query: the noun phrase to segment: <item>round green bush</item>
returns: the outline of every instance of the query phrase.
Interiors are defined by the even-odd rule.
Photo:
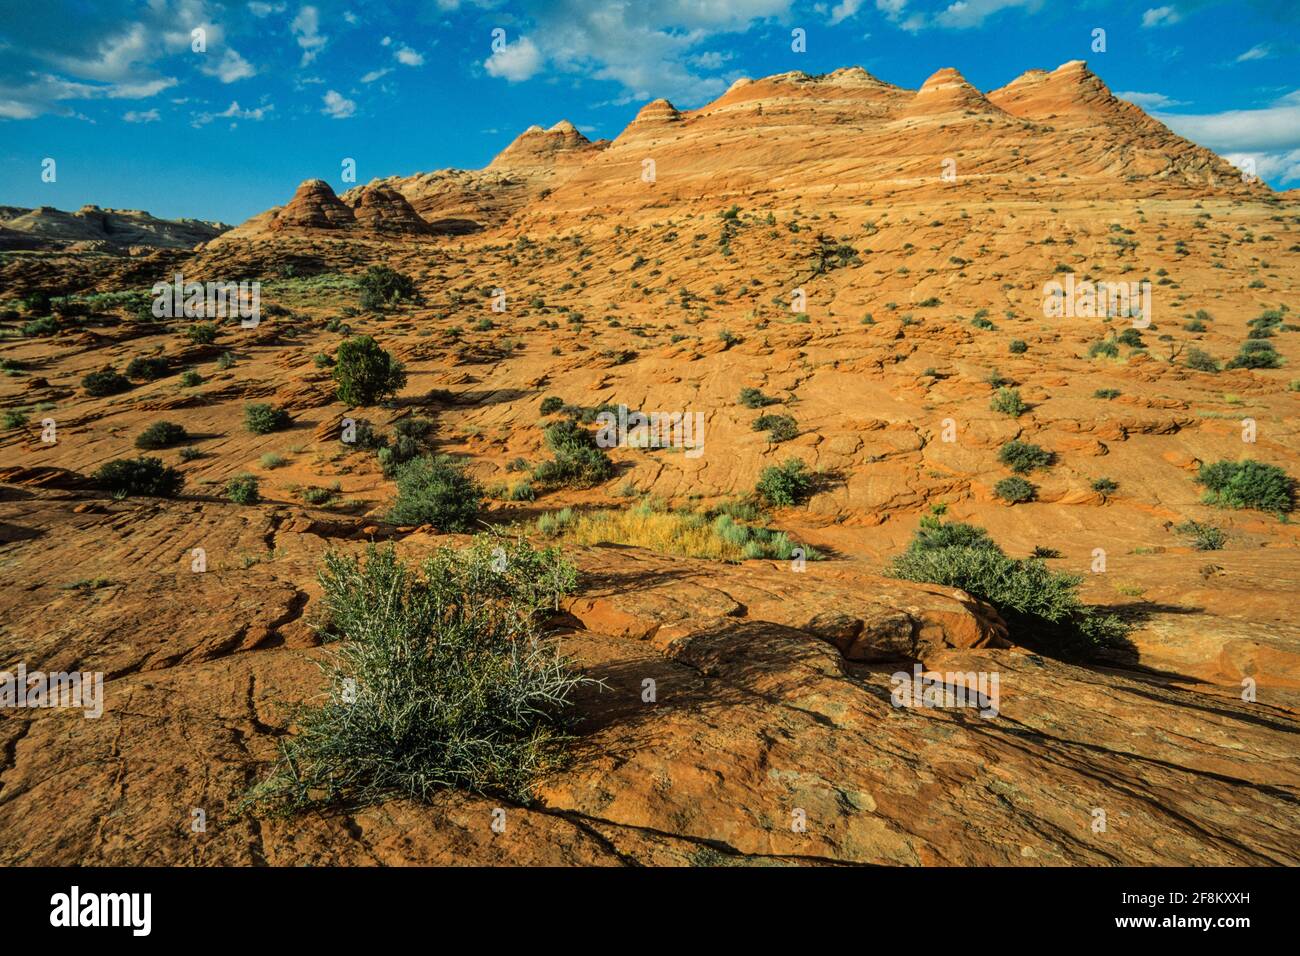
[[[466,473],[462,464],[447,456],[430,457],[426,456],[401,464],[396,471],[398,497],[388,515],[389,521],[402,525],[430,524],[443,532],[463,532],[471,529],[481,509],[483,492],[478,483]]]
[[[1037,468],[1046,468],[1053,462],[1053,454],[1034,444],[1013,440],[1003,445],[999,452],[999,461],[1019,474],[1026,474]]]
[[[245,406],[245,424],[248,430],[255,434],[266,434],[284,429],[291,424],[291,419],[288,413],[284,409],[264,403],[253,403]]]
[[[1009,477],[1001,480],[994,486],[994,493],[1000,498],[1010,504],[1032,501],[1036,493],[1035,487],[1023,478],[1017,477]]]
[[[135,495],[162,497],[174,497],[184,485],[184,476],[175,469],[164,465],[161,459],[153,457],[139,457],[134,459],[118,459],[106,463],[93,473],[93,481],[116,497]]]
[[[82,378],[82,386],[88,395],[95,397],[103,397],[122,393],[133,387],[131,381],[110,366],[106,366],[101,370],[89,373]]]
[[[801,460],[792,458],[780,465],[767,467],[761,473],[755,489],[758,496],[767,504],[774,507],[787,507],[799,504],[810,498],[814,487],[814,476],[807,471],[805,463]]]
[[[332,374],[336,384],[336,397],[349,406],[372,405],[386,397],[395,395],[406,383],[406,374],[401,364],[379,346],[372,337],[364,335],[346,339],[339,345]]]
[[[261,501],[259,483],[256,477],[250,474],[242,474],[230,479],[225,488],[226,496],[231,502],[242,505],[251,505]]]
[[[178,424],[166,421],[158,421],[149,426],[135,439],[135,447],[142,449],[151,450],[165,448],[183,442],[189,437],[185,428]]]

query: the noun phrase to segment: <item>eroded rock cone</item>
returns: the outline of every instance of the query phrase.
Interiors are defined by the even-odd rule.
[[[428,225],[416,212],[409,202],[393,187],[381,183],[361,190],[357,197],[353,212],[357,223],[367,229],[376,232],[404,234],[426,234],[430,231]]]
[[[272,230],[299,229],[335,229],[348,226],[355,221],[354,211],[338,198],[328,183],[318,178],[302,182],[289,203],[284,207],[271,225]]]

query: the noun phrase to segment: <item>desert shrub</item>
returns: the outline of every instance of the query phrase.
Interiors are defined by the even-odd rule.
[[[738,403],[747,408],[756,409],[779,403],[778,399],[767,396],[758,388],[748,387],[740,389]]]
[[[1087,354],[1089,358],[1095,358],[1100,355],[1110,358],[1118,358],[1119,352],[1118,347],[1114,341],[1100,341],[1090,344]]]
[[[175,469],[164,465],[161,459],[143,456],[133,459],[118,459],[105,463],[92,474],[95,483],[117,497],[136,495],[162,497],[174,497],[184,485],[184,476]]]
[[[1095,391],[1093,397],[1105,400],[1113,400],[1121,395],[1121,390],[1112,388],[1103,388]]]
[[[434,429],[433,423],[426,419],[415,417],[401,420],[394,427],[395,434],[392,442],[383,444],[378,450],[377,456],[385,477],[391,478],[395,476],[397,468],[407,462],[426,454],[429,450],[429,439]]]
[[[81,385],[88,395],[95,397],[103,397],[122,393],[133,387],[131,381],[108,365],[101,370],[89,373],[82,378]]]
[[[3,417],[3,428],[9,429],[22,427],[26,425],[28,421],[28,415],[25,410],[18,408],[14,408],[5,410]]]
[[[254,434],[267,434],[287,428],[291,423],[291,419],[287,411],[282,408],[265,403],[252,403],[245,406],[245,427]]]
[[[1096,479],[1091,482],[1090,486],[1093,491],[1101,495],[1105,499],[1118,490],[1118,483],[1107,477],[1101,477]]]
[[[281,467],[287,462],[283,455],[273,452],[268,452],[260,456],[259,462],[263,468],[270,470]]]
[[[1119,618],[1082,603],[1077,593],[1082,576],[1053,572],[1038,558],[1017,559],[1007,556],[984,530],[967,525],[946,525],[935,517],[927,516],[906,551],[894,559],[885,573],[897,578],[959,588],[994,605],[1018,641],[1036,643],[1044,649],[1077,654],[1092,645],[1119,640],[1128,628]]]
[[[358,282],[361,293],[361,306],[365,309],[380,309],[395,303],[416,298],[416,291],[414,282],[410,277],[385,266],[371,266]]]
[[[1022,354],[1028,351],[1027,343],[1022,340],[1015,339],[1009,343],[1009,351],[1013,354]]]
[[[255,811],[291,811],[324,804],[358,805],[397,796],[426,801],[448,787],[527,800],[538,774],[561,763],[566,739],[564,724],[573,691],[584,682],[543,627],[543,612],[575,589],[576,571],[556,549],[534,550],[527,542],[482,535],[464,552],[442,547],[416,568],[403,563],[392,548],[368,547],[363,559],[329,552],[320,575],[327,634],[339,641],[322,665],[330,690],[324,704],[306,706],[295,715],[296,734],[281,741],[280,761],[270,776],[251,790],[244,806]]]
[[[218,331],[216,325],[210,322],[194,323],[186,330],[186,334],[190,341],[197,345],[209,345],[216,341]]]
[[[526,478],[519,481],[511,487],[508,493],[508,499],[513,502],[532,501],[536,499],[536,493],[530,481]]]
[[[192,446],[187,446],[179,450],[179,456],[182,461],[186,462],[198,459],[204,457],[204,453],[197,448]]]
[[[1189,520],[1178,525],[1174,528],[1175,532],[1188,538],[1193,547],[1199,551],[1205,551],[1220,550],[1226,541],[1226,534],[1218,527],[1197,522],[1193,520]]]
[[[1019,474],[1026,474],[1037,468],[1045,468],[1050,466],[1054,458],[1053,454],[1034,444],[1013,440],[1004,444],[999,452],[999,461]]]
[[[232,367],[236,364],[236,360],[232,352],[223,352],[217,359],[215,364],[219,370],[226,370]]]
[[[1117,336],[1116,341],[1121,344],[1131,348],[1144,348],[1144,342],[1140,332],[1137,328],[1130,328],[1125,329]]]
[[[180,376],[180,384],[184,387],[195,387],[201,385],[203,382],[202,376],[195,370],[188,370]]]
[[[555,457],[536,466],[531,474],[533,478],[546,486],[590,487],[608,480],[615,472],[613,463],[602,449],[598,447],[592,433],[573,420],[566,419],[545,428],[545,442]]]
[[[29,314],[48,314],[51,308],[52,299],[49,293],[42,290],[38,290],[23,297],[22,302],[25,311]]]
[[[760,416],[754,420],[751,427],[756,431],[767,431],[770,442],[778,443],[792,439],[799,434],[796,420],[792,416],[767,414]]]
[[[51,316],[46,316],[24,323],[22,330],[23,337],[35,337],[56,334],[59,330],[59,325],[56,319]]]
[[[163,356],[138,356],[129,362],[125,371],[127,378],[148,381],[156,380],[164,377],[170,373],[170,362]]]
[[[1267,342],[1246,342],[1242,347],[1240,352],[1226,364],[1226,368],[1265,369],[1279,368],[1282,364],[1281,358]],[[1264,346],[1264,348],[1247,348],[1255,344]]]
[[[1010,504],[1020,503],[1030,501],[1035,497],[1036,489],[1031,483],[1020,477],[1008,477],[997,482],[994,487],[994,494],[1001,499]]]
[[[755,492],[764,503],[773,507],[785,507],[797,505],[807,500],[812,494],[814,487],[814,478],[802,460],[792,458],[777,466],[770,466],[763,469],[756,485]]]
[[[168,447],[187,440],[189,436],[185,428],[178,424],[166,421],[158,421],[148,426],[135,440],[135,446],[140,449],[149,450],[154,450]]]
[[[363,335],[346,339],[339,345],[332,374],[335,381],[337,398],[346,405],[353,406],[371,405],[389,396],[394,396],[406,383],[406,375],[402,365],[378,345],[372,337]]]
[[[445,532],[464,532],[472,527],[481,509],[483,493],[477,482],[465,472],[463,464],[448,456],[424,456],[400,465],[396,470],[398,496],[388,515],[388,521],[402,525],[430,524]]]
[[[1004,387],[998,389],[991,400],[990,407],[993,411],[1013,417],[1018,417],[1028,411],[1028,406],[1022,399],[1018,389]]]
[[[1186,367],[1194,370],[1213,373],[1220,372],[1219,363],[1208,353],[1198,348],[1189,348],[1185,360]]]
[[[1194,480],[1207,489],[1204,498],[1206,503],[1222,507],[1238,509],[1246,508],[1264,511],[1291,512],[1294,506],[1295,481],[1280,467],[1251,460],[1237,462],[1223,461],[1201,465]]]
[[[245,473],[234,477],[228,481],[225,487],[225,494],[228,500],[239,505],[252,505],[258,503],[261,499],[258,479],[253,475]]]
[[[560,411],[564,408],[565,402],[561,397],[552,395],[544,398],[541,403],[540,412],[543,416],[550,415]]]

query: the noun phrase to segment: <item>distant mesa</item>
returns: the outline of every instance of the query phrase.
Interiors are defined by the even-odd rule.
[[[158,218],[145,211],[103,208],[87,203],[75,212],[63,211],[51,206],[40,206],[33,209],[9,206],[0,207],[0,250],[63,251],[93,251],[122,254],[151,249],[191,249],[215,238],[232,228],[224,223],[190,219],[167,220]]]

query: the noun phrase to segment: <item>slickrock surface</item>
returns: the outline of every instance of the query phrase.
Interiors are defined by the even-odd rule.
[[[105,714],[0,710],[0,860],[6,863],[1081,864],[1300,864],[1300,624],[1300,525],[1267,512],[1211,508],[1193,478],[1202,463],[1256,459],[1300,476],[1299,205],[1164,128],[1075,61],[983,94],[946,68],[912,92],[855,69],[744,80],[698,111],[652,101],[611,143],[591,142],[567,122],[524,132],[486,168],[388,177],[339,194],[321,180],[193,253],[163,250],[131,258],[18,255],[0,260],[3,295],[143,291],[180,270],[190,280],[260,279],[263,314],[256,329],[226,321],[208,346],[186,336],[191,319],[145,324],[111,301],[47,334],[0,340],[0,408],[24,410],[27,423],[0,430],[0,665],[105,673]],[[510,486],[544,458],[542,400],[704,414],[705,450],[613,448],[617,477],[593,489],[536,489],[535,501],[493,491],[486,520],[529,527],[545,512],[629,508],[642,498],[702,511],[749,496],[764,468],[797,457],[820,476],[811,501],[761,518],[825,561],[709,563],[609,542],[570,550],[583,576],[559,620],[566,649],[604,688],[583,691],[572,763],[543,781],[530,807],[462,795],[284,820],[235,818],[233,806],[267,767],[298,703],[321,693],[317,569],[327,548],[358,550],[373,537],[417,558],[448,538],[383,521],[396,491],[373,455],[338,442],[343,417],[364,418],[386,433],[411,415],[432,421],[434,451],[458,456],[485,487]],[[987,530],[1010,556],[1042,553],[1051,569],[1082,575],[1082,597],[1132,621],[1129,643],[1084,666],[1037,653],[988,606],[958,591],[880,576],[934,507]],[[181,498],[114,501],[88,479],[159,419],[184,425],[201,457],[151,451],[187,477]],[[1124,318],[1044,314],[1044,285],[1067,277],[1151,283],[1152,310],[1138,345],[1118,344]],[[345,334],[368,333],[406,366],[408,384],[389,405],[350,409],[335,398],[328,360]],[[998,672],[1000,713],[892,706],[890,676],[919,662],[935,672]],[[996,497],[1000,446],[1013,439],[1040,445],[1054,460],[1030,475],[1037,498],[1011,507]],[[1223,366],[1267,309],[1283,315],[1271,337],[1281,368],[1197,370],[1186,361],[1197,348]],[[169,374],[105,399],[85,394],[83,375],[148,355],[169,359]],[[411,275],[421,297],[383,312],[361,310],[358,279],[373,264]],[[282,404],[293,420],[288,430],[255,436],[242,425],[246,402]],[[222,496],[226,480],[255,473],[266,503],[242,508]],[[1223,549],[1197,552],[1177,527],[1192,520],[1224,530]],[[777,443],[753,425],[763,412],[795,418],[797,435]],[[997,386],[1017,387],[1029,409],[1014,419],[989,408]],[[737,401],[747,386],[776,401],[761,411]],[[207,812],[208,832],[191,833],[192,810]],[[507,832],[490,829],[496,806],[507,807]],[[208,571],[190,571],[194,547],[206,550]],[[57,423],[58,442],[41,441],[44,418]]]

